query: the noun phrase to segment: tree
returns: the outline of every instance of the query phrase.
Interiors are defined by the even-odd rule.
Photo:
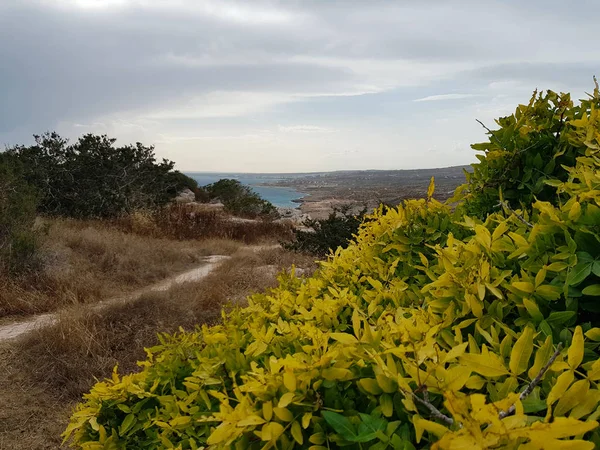
[[[32,146],[18,146],[7,150],[7,154],[14,156],[20,160],[24,169],[24,179],[37,189],[40,194],[39,210],[43,213],[81,218],[86,217],[112,217],[141,208],[154,208],[165,204],[176,195],[178,188],[190,182],[173,171],[174,163],[163,159],[160,163],[156,160],[153,146],[145,146],[139,143],[117,147],[114,140],[105,135],[99,136],[87,134],[79,138],[74,144],[70,144],[56,133],[47,133],[35,138],[36,144]]]
[[[10,155],[0,152],[0,272],[17,272],[30,268],[34,257],[37,241],[34,229],[36,213],[37,197],[34,189],[23,180],[22,175],[23,168],[18,160]]]
[[[255,217],[259,216],[264,217],[274,217],[278,216],[277,209],[269,202],[261,197],[249,187],[242,184],[237,180],[233,179],[222,179],[214,183],[208,185],[203,188],[208,192],[210,198],[220,200],[224,205],[226,209],[232,213],[244,216]]]

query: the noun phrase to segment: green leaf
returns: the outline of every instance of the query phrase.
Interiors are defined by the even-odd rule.
[[[349,441],[354,441],[357,437],[356,430],[353,424],[349,420],[348,418],[340,414],[330,411],[322,411],[322,416],[326,421],[334,430],[337,433],[345,439]]]
[[[387,427],[387,423],[384,419],[361,413],[359,415],[362,421],[359,425],[358,430],[358,435],[354,441],[355,442],[368,442],[376,438],[379,432],[385,431]]]
[[[121,424],[119,428],[119,434],[120,436],[124,436],[127,431],[134,425],[137,419],[136,418],[134,414],[128,414],[125,418]]]
[[[576,286],[587,278],[590,274],[592,270],[593,262],[583,262],[576,265],[569,273],[567,277],[567,284],[571,286]]]
[[[600,284],[596,284],[585,287],[582,291],[583,294],[589,296],[600,296]]]
[[[567,322],[571,319],[576,316],[577,313],[573,311],[561,311],[557,312],[552,312],[546,320],[547,323],[554,325],[561,325]]]

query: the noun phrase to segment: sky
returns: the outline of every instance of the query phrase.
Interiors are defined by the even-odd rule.
[[[600,54],[597,35],[600,2],[593,0],[564,1],[320,0],[0,0],[0,145],[31,144],[33,135],[53,130],[72,140],[85,133],[106,134],[124,144],[138,142],[155,145],[157,157],[172,159],[182,171],[297,172],[364,169],[415,169],[467,164],[475,159],[469,144],[485,140],[485,132],[476,119],[493,128],[495,118],[512,113],[517,105],[528,101],[534,88],[568,92],[580,99],[593,89],[592,75],[599,74]]]

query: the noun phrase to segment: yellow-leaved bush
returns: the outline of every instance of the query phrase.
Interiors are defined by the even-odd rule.
[[[223,313],[223,324],[161,337],[161,345],[150,349],[139,373],[120,376],[96,384],[78,407],[64,436],[81,449],[263,449],[387,449],[442,448],[592,449],[600,440],[597,420],[600,416],[600,326],[600,245],[600,127],[597,109],[600,100],[597,89],[592,99],[585,102],[569,120],[562,118],[561,132],[578,152],[563,176],[546,182],[557,190],[556,201],[536,201],[527,209],[504,208],[478,219],[433,200],[431,187],[428,199],[408,201],[394,209],[377,211],[362,227],[353,245],[338,251],[309,279],[282,273],[278,288],[250,297],[248,306]],[[524,133],[513,126],[515,135]]]

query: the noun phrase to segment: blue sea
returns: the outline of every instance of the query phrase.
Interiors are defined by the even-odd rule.
[[[281,187],[261,186],[261,184],[274,182],[295,177],[302,176],[302,174],[260,174],[238,173],[191,172],[190,172],[185,174],[197,181],[200,186],[204,186],[215,182],[225,178],[238,180],[243,184],[250,187],[263,198],[267,200],[277,207],[292,208],[296,208],[300,205],[291,201],[299,199],[307,195],[294,189],[285,187]]]

